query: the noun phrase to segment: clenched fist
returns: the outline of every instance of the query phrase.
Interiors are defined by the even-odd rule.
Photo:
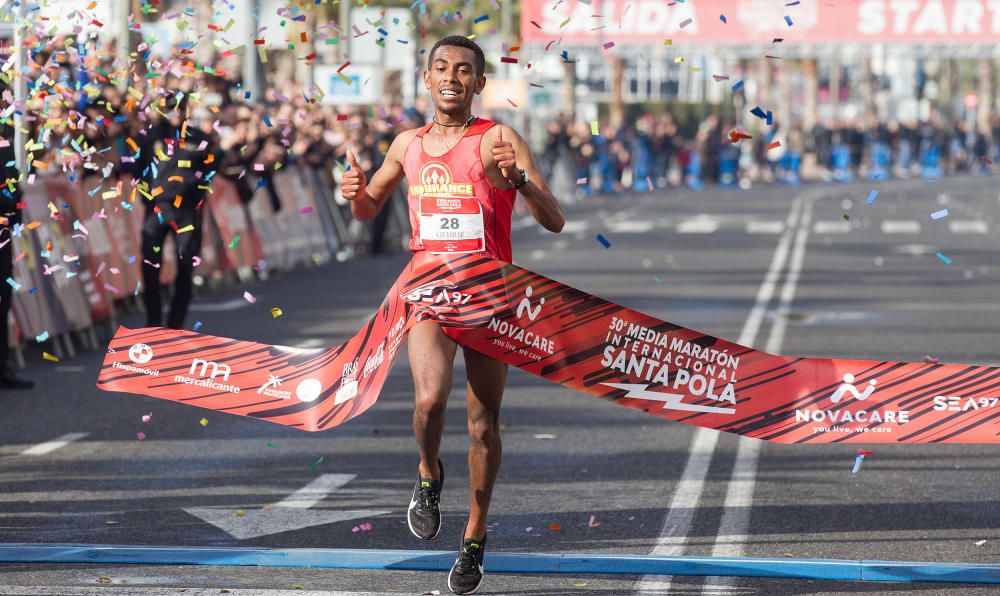
[[[366,195],[366,187],[367,181],[361,168],[352,152],[348,149],[346,156],[351,169],[343,173],[341,185],[343,197],[348,201],[363,200]]]

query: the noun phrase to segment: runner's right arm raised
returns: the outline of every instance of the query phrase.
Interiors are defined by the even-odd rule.
[[[404,177],[403,158],[405,150],[413,136],[413,131],[407,131],[397,136],[393,141],[382,165],[369,183],[352,152],[348,149],[346,156],[351,168],[342,175],[342,196],[351,203],[352,215],[361,222],[373,219],[396,189]]]

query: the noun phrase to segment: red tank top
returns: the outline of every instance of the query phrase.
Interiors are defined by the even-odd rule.
[[[482,254],[507,262],[512,262],[511,231],[511,216],[517,193],[515,189],[498,189],[491,184],[486,175],[480,152],[482,135],[496,123],[478,117],[452,149],[440,156],[431,156],[424,152],[422,144],[424,135],[430,131],[433,123],[421,128],[406,149],[403,165],[408,187],[407,193],[409,216],[413,232],[409,247],[414,253],[421,251],[443,254]]]

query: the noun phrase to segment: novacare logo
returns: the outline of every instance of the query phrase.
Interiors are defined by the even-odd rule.
[[[492,317],[488,325],[489,329],[526,345],[549,354],[553,354],[555,349],[553,341],[547,338],[542,337],[532,332],[506,321],[499,320],[494,317]]]
[[[554,353],[555,346],[552,340],[525,329],[516,324],[491,317],[488,327],[490,330],[550,355]],[[531,298],[533,293],[533,287],[529,286],[525,290],[525,297],[521,299],[515,312],[519,322],[526,317],[529,323],[535,321],[539,315],[545,302],[545,297],[540,298],[537,304],[532,304]]]
[[[860,423],[866,426],[837,426],[813,427],[813,433],[837,433],[870,432],[883,433],[892,432],[892,427],[871,427],[867,425],[886,423],[905,424],[909,422],[909,410],[878,410],[824,409],[796,409],[795,414],[796,422],[826,423],[831,425]],[[850,395],[857,401],[864,401],[876,391],[877,379],[871,379],[864,391],[859,391],[854,384],[855,376],[849,372],[842,376],[843,382],[829,398],[834,403],[839,403],[845,395]]]

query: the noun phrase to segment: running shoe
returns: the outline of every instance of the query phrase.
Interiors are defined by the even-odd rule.
[[[424,540],[434,540],[438,535],[441,528],[441,518],[439,506],[440,495],[443,485],[444,475],[443,464],[439,461],[439,468],[441,472],[441,480],[430,478],[418,478],[410,502],[407,515],[408,526],[411,532],[417,537]]]
[[[484,559],[486,536],[481,540],[464,538],[460,552],[449,574],[448,582],[449,588],[454,594],[471,594],[476,592],[482,583],[484,572]]]

